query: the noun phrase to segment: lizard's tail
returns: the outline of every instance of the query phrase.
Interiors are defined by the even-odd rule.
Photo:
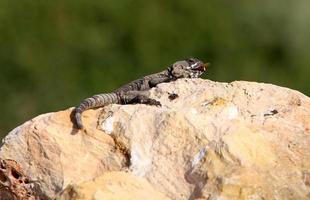
[[[103,106],[114,103],[120,103],[120,99],[118,95],[115,93],[108,93],[106,94],[101,94],[95,95],[89,98],[84,99],[75,109],[75,121],[78,128],[81,129],[83,128],[83,125],[81,116],[83,111],[93,108],[101,107]]]

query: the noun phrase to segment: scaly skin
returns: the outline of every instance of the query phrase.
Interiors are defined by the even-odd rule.
[[[153,99],[149,98],[149,89],[156,86],[158,84],[166,82],[174,81],[180,78],[197,78],[201,76],[205,71],[207,64],[203,64],[200,60],[194,58],[190,58],[180,61],[176,62],[165,70],[161,72],[154,74],[146,76],[131,82],[123,86],[111,93],[98,94],[91,97],[87,98],[80,103],[75,109],[75,118],[76,124],[78,129],[83,129],[83,124],[81,118],[82,112],[89,109],[94,108],[105,106],[111,104],[123,104],[140,103],[144,104],[160,106],[160,102]]]

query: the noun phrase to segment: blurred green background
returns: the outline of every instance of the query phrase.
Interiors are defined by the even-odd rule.
[[[175,61],[191,56],[197,57],[212,64],[204,78],[220,81],[244,80],[271,83],[296,89],[307,95],[310,94],[309,68],[310,58],[310,0],[263,0],[259,1],[237,0],[160,0],[156,1],[126,0],[121,1],[109,0],[72,0],[62,1],[0,0],[0,90],[1,94],[0,139],[10,130],[24,122],[42,113],[61,110],[77,105],[83,98],[99,93],[110,91],[131,80],[163,69]]]

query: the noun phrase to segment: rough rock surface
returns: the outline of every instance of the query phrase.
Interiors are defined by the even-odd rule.
[[[104,173],[104,174],[93,180],[82,183],[78,185],[70,185],[59,195],[58,200],[68,200],[66,199],[74,200],[100,200],[111,199],[120,200],[124,199],[141,200],[170,200],[164,195],[157,191],[151,186],[149,182],[142,178],[136,176],[130,173],[122,172],[112,172]]]
[[[130,191],[136,195],[153,194],[164,195],[171,199],[310,199],[310,98],[296,91],[268,84],[245,82],[220,83],[199,79],[182,79],[175,82],[161,84],[152,90],[152,95],[162,103],[162,107],[157,107],[142,105],[110,105],[99,109],[86,111],[82,116],[87,131],[77,131],[70,120],[71,109],[39,116],[14,129],[3,141],[0,151],[1,158],[15,160],[22,168],[27,176],[38,183],[44,194],[51,198],[62,191],[62,198],[70,198],[64,195],[82,196],[86,194],[95,195],[97,199],[120,187],[120,195],[129,190],[125,187],[136,187]],[[123,179],[116,176],[115,171],[127,171]],[[89,186],[100,181],[95,189]],[[129,186],[132,181],[136,182],[136,186]]]
[[[44,197],[39,195],[39,189],[37,195],[33,190],[34,187],[35,189],[35,183],[32,183],[29,179],[24,173],[19,165],[13,160],[8,160],[10,159],[4,160],[0,159],[0,199],[3,200],[34,200],[44,198]]]

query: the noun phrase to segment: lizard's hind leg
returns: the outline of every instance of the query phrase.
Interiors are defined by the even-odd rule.
[[[161,106],[161,103],[155,99],[149,98],[150,94],[150,92],[148,91],[129,91],[121,95],[122,99],[123,99],[125,104],[132,104],[137,103],[150,105]]]

